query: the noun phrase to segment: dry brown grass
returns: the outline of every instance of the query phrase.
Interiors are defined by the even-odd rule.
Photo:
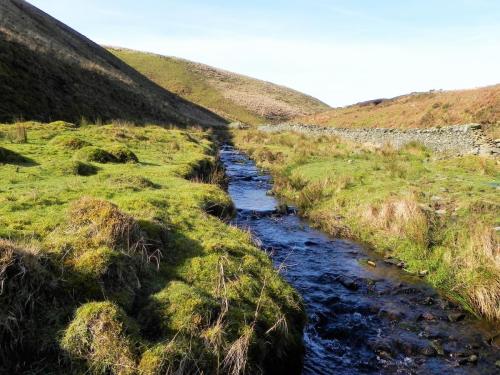
[[[410,196],[403,198],[392,198],[379,205],[369,205],[361,214],[362,218],[365,224],[389,234],[403,238],[407,238],[420,244],[426,245],[428,238],[428,234],[429,226],[428,219],[415,198]]]
[[[332,110],[327,112],[298,119],[301,122],[339,127],[372,127],[395,128],[422,128],[436,126],[442,126],[475,122],[490,125],[487,130],[493,136],[498,135],[500,120],[500,85],[468,90],[434,92],[413,94],[386,101],[376,105],[356,105]]]
[[[103,246],[107,246],[112,249],[120,248],[130,252],[135,252],[141,241],[141,236],[139,227],[134,218],[120,211],[118,207],[110,202],[90,197],[84,197],[79,200],[74,202],[70,210],[70,219],[72,228],[79,233],[79,238],[84,238],[97,248]]]
[[[228,374],[233,375],[239,375],[244,374],[247,365],[248,359],[248,352],[254,332],[253,326],[247,326],[242,334],[229,348],[223,362],[223,368]]]
[[[8,140],[13,143],[28,143],[28,135],[26,127],[21,124],[16,124],[9,132],[7,136]]]
[[[41,255],[37,247],[30,245],[20,245],[8,240],[0,239],[0,363],[8,367],[12,362],[25,359],[21,358],[24,352],[31,350],[34,354],[43,347],[43,338],[34,335],[44,318],[43,309],[51,309],[51,300],[55,298],[57,282],[46,270],[46,257]],[[34,339],[37,343],[36,347],[31,345]]]
[[[191,73],[203,78],[207,83],[221,93],[223,97],[244,108],[256,115],[271,121],[285,121],[294,117],[321,112],[329,108],[326,104],[314,98],[289,88],[226,71],[201,64],[179,59],[174,59],[178,64],[182,64]]]
[[[469,229],[462,239],[463,243],[463,250],[458,252],[453,259],[449,260],[458,272],[463,274],[462,279],[466,280],[473,279],[468,286],[467,293],[471,304],[477,308],[486,318],[493,320],[500,320],[500,279],[490,279],[486,280],[479,277],[479,271],[489,273],[496,274],[500,274],[500,242],[495,229],[478,220],[471,223]],[[471,270],[477,270],[478,272],[471,272]],[[457,285],[459,289],[463,285]]]

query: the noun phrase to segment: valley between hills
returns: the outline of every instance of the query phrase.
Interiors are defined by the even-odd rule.
[[[497,374],[500,367],[500,85],[457,91],[430,91],[334,108],[313,97],[289,88],[180,58],[115,47],[102,47],[24,0],[0,1],[0,374],[351,374],[408,373]]]

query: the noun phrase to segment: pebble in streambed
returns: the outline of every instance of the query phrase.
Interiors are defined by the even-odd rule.
[[[312,228],[295,214],[294,210],[284,209],[274,197],[268,194],[272,187],[270,177],[260,172],[246,156],[230,147],[221,149],[221,158],[230,181],[229,191],[238,211],[235,224],[252,232],[272,258],[277,267],[284,264],[284,277],[301,293],[306,306],[308,321],[304,334],[306,352],[303,374],[499,374],[500,354],[500,328],[474,319],[458,307],[444,300],[418,277],[405,274],[400,261],[379,259],[358,244],[348,241],[333,239]],[[370,265],[367,260],[377,265]]]

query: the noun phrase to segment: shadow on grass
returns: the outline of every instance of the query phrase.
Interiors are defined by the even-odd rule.
[[[8,149],[1,147],[0,148],[0,165],[3,164],[24,165],[25,166],[35,166],[39,164],[34,161],[34,160],[26,157],[18,153]]]

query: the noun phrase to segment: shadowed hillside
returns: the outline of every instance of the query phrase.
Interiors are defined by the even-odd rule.
[[[0,5],[0,121],[7,122],[20,118],[47,121],[57,119],[76,121],[83,117],[92,120],[121,119],[135,121],[153,121],[165,123],[219,125],[225,123],[222,118],[167,91],[153,83],[104,49],[60,22],[22,0],[1,0]]]
[[[119,48],[110,48],[109,50],[128,64],[162,87],[215,112],[226,118],[252,124],[287,121],[297,116],[310,115],[328,110],[329,106],[312,97],[288,88],[186,60]]]
[[[420,128],[470,123],[480,123],[485,125],[490,134],[496,138],[500,137],[499,131],[500,115],[500,85],[496,85],[479,89],[452,91],[440,91],[424,93],[416,93],[391,99],[383,99],[366,102],[343,108],[334,109],[330,111],[315,115],[301,118],[297,121],[311,124],[328,125],[339,127],[373,127],[396,128]]]

